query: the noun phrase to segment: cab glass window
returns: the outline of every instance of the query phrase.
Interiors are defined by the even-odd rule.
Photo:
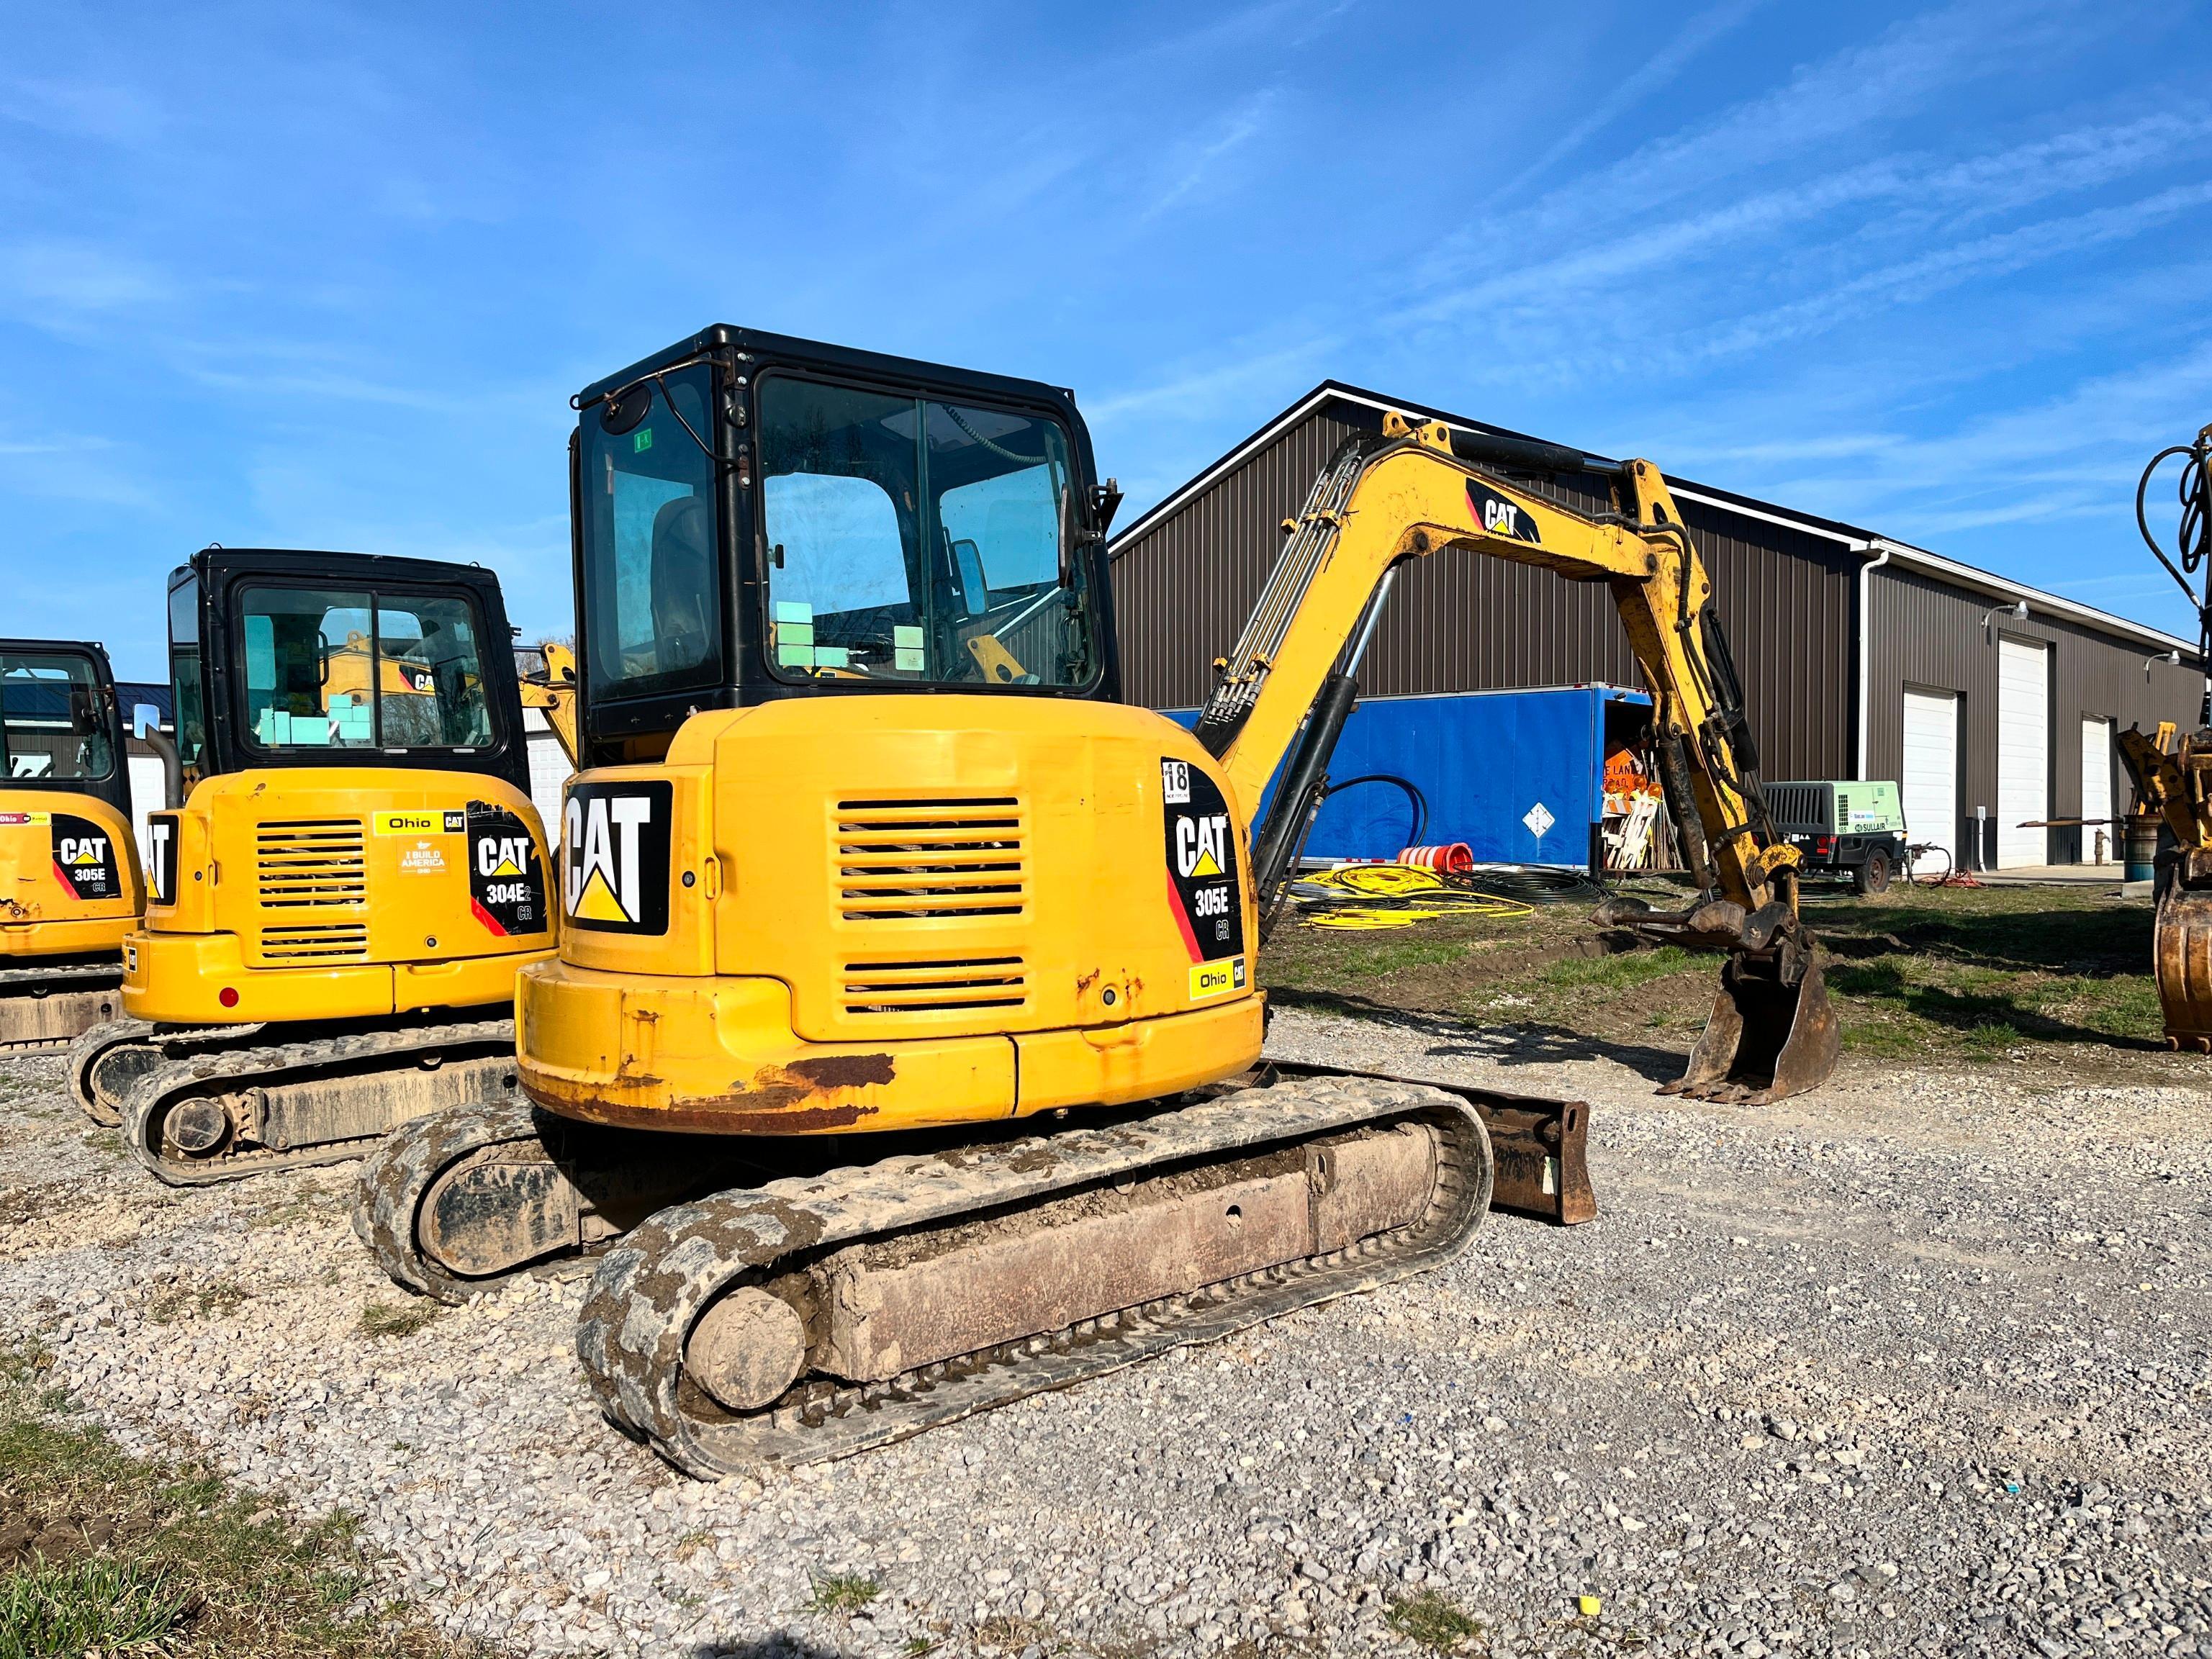
[[[96,781],[112,777],[116,764],[106,702],[94,664],[86,657],[67,653],[0,653],[0,757],[8,780]]]
[[[485,644],[474,604],[462,596],[416,597],[347,590],[260,586],[244,589],[239,600],[244,725],[249,744],[264,750],[474,749],[491,746],[494,736],[483,667]]]
[[[1081,686],[1095,675],[1097,630],[1085,562],[1064,542],[1078,521],[1066,434],[1057,422],[1009,409],[901,396],[775,374],[761,382],[759,428],[770,670],[784,678]]]
[[[698,365],[665,374],[586,409],[580,426],[578,487],[586,629],[582,643],[589,696],[621,698],[667,693],[717,683],[720,678],[721,586],[714,495],[714,465],[701,445],[712,442],[709,370]]]
[[[206,721],[203,700],[198,625],[199,582],[188,568],[174,576],[169,595],[170,663],[173,700],[175,734],[182,769],[194,775],[205,769]]]

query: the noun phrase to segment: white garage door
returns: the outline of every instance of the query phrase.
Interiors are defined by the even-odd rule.
[[[535,709],[526,712],[526,746],[531,777],[530,794],[538,811],[550,844],[560,840],[562,793],[572,769],[557,738]]]
[[[2112,784],[2113,759],[2112,722],[2103,718],[2084,717],[2081,723],[2081,816],[2085,821],[2080,831],[2082,862],[2111,862],[2118,826],[2094,822],[2112,815]],[[2098,858],[2098,836],[2104,835],[2105,857]]]
[[[147,820],[149,813],[165,808],[166,768],[158,757],[133,755],[127,758],[127,777],[131,804],[134,835],[139,847],[142,866],[150,854],[147,842]]]
[[[2048,860],[2048,830],[2021,828],[2022,823],[2048,818],[2049,719],[2048,647],[2001,638],[1998,643],[1997,868],[2043,865]]]
[[[1928,843],[1951,854],[1959,868],[1971,867],[1973,860],[1960,857],[1957,793],[1960,699],[1956,694],[1907,690],[1904,692],[1903,762],[1900,791],[1908,843]],[[1931,857],[1928,868],[1940,874],[1943,866],[1941,857]]]

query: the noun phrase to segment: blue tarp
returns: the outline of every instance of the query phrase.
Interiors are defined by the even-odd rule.
[[[1618,726],[1640,724],[1650,702],[1648,694],[1607,686],[1593,686],[1365,699],[1349,719],[1328,769],[1333,781],[1383,773],[1409,779],[1427,799],[1426,842],[1466,842],[1478,861],[1538,863],[1586,867],[1590,860],[1591,827],[1601,818],[1607,708]],[[1306,856],[1334,859],[1392,858],[1407,843],[1413,809],[1404,791],[1389,783],[1366,783],[1334,796],[1324,805],[1306,846]],[[1186,726],[1195,723],[1196,710],[1164,711]]]

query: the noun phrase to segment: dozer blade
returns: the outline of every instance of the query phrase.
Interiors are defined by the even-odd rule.
[[[1711,1016],[1693,1049],[1685,1075],[1659,1092],[1729,1103],[1763,1105],[1815,1088],[1832,1074],[1839,1054],[1840,1031],[1809,937],[1801,936],[1802,951],[1782,951],[1763,957],[1732,955],[1726,963]],[[1791,983],[1784,964],[1793,955],[1802,963],[1802,973]]]
[[[2169,1047],[2196,1052],[2212,1052],[2212,853],[2191,851],[2170,857],[2160,872],[2154,938],[2154,962],[2166,1038]]]
[[[1585,1102],[1503,1092],[1455,1083],[1286,1060],[1265,1060],[1249,1080],[1265,1086],[1284,1078],[1362,1078],[1443,1090],[1474,1106],[1487,1131],[1496,1170],[1492,1203],[1494,1209],[1510,1211],[1565,1227],[1594,1221],[1599,1211],[1587,1163],[1588,1105]]]

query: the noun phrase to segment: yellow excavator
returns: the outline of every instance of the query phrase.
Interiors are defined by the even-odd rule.
[[[60,1048],[118,1011],[124,937],[138,924],[144,888],[131,823],[124,720],[106,651],[91,642],[0,640],[0,1054]]]
[[[71,1050],[72,1091],[94,1121],[119,1126],[132,1153],[165,1182],[192,1185],[354,1157],[407,1116],[513,1089],[512,1001],[517,968],[550,958],[556,938],[545,836],[529,793],[523,697],[497,580],[481,568],[357,554],[208,548],[173,574],[167,596],[178,751],[170,809],[151,815],[144,923],[124,940],[123,1018],[88,1031]],[[567,742],[572,687],[549,684],[533,691]],[[562,678],[564,653],[553,647],[549,680]]]
[[[577,1347],[604,1410],[682,1468],[700,1474],[837,1456],[1447,1261],[1479,1226],[1516,1151],[1530,1196],[1559,1195],[1582,1107],[1264,1060],[1255,958],[1395,567],[1449,549],[1498,555],[1609,584],[1658,698],[1662,749],[1715,891],[1682,914],[1633,920],[1731,952],[1723,1004],[1690,1082],[1763,1096],[1815,1083],[1834,1060],[1835,1029],[1794,903],[1793,854],[1765,822],[1704,569],[1654,468],[1621,468],[1617,511],[1595,519],[1558,506],[1522,475],[1583,469],[1580,454],[1398,419],[1346,447],[1315,487],[1194,733],[1119,699],[1105,535],[1119,493],[1099,483],[1072,394],[1053,386],[719,327],[584,391],[571,455],[586,762],[565,799],[561,954],[521,975],[517,1059],[528,1102],[437,1113],[404,1125],[362,1168],[355,1225],[399,1282],[448,1298],[551,1254],[609,1241],[583,1307]],[[1255,833],[1263,787],[1289,755],[1273,808]],[[1588,1214],[1586,1185],[1555,1216]]]
[[[2172,841],[2156,864],[2154,961],[2166,1040],[2170,1047],[2212,1053],[2212,693],[2209,693],[2197,730],[2177,739],[2172,722],[2147,735],[2135,726],[2118,734],[2118,748],[2135,787],[2134,811],[2159,818]],[[2142,538],[2190,601],[2199,619],[2199,662],[2212,660],[2212,594],[2200,596],[2192,582],[2212,545],[2212,425],[2207,425],[2190,444],[2171,446],[2153,457],[2139,480],[2136,515]],[[2146,501],[2153,477],[2164,462],[2179,457],[2183,463],[2178,480],[2179,525],[2172,557],[2149,526]]]

